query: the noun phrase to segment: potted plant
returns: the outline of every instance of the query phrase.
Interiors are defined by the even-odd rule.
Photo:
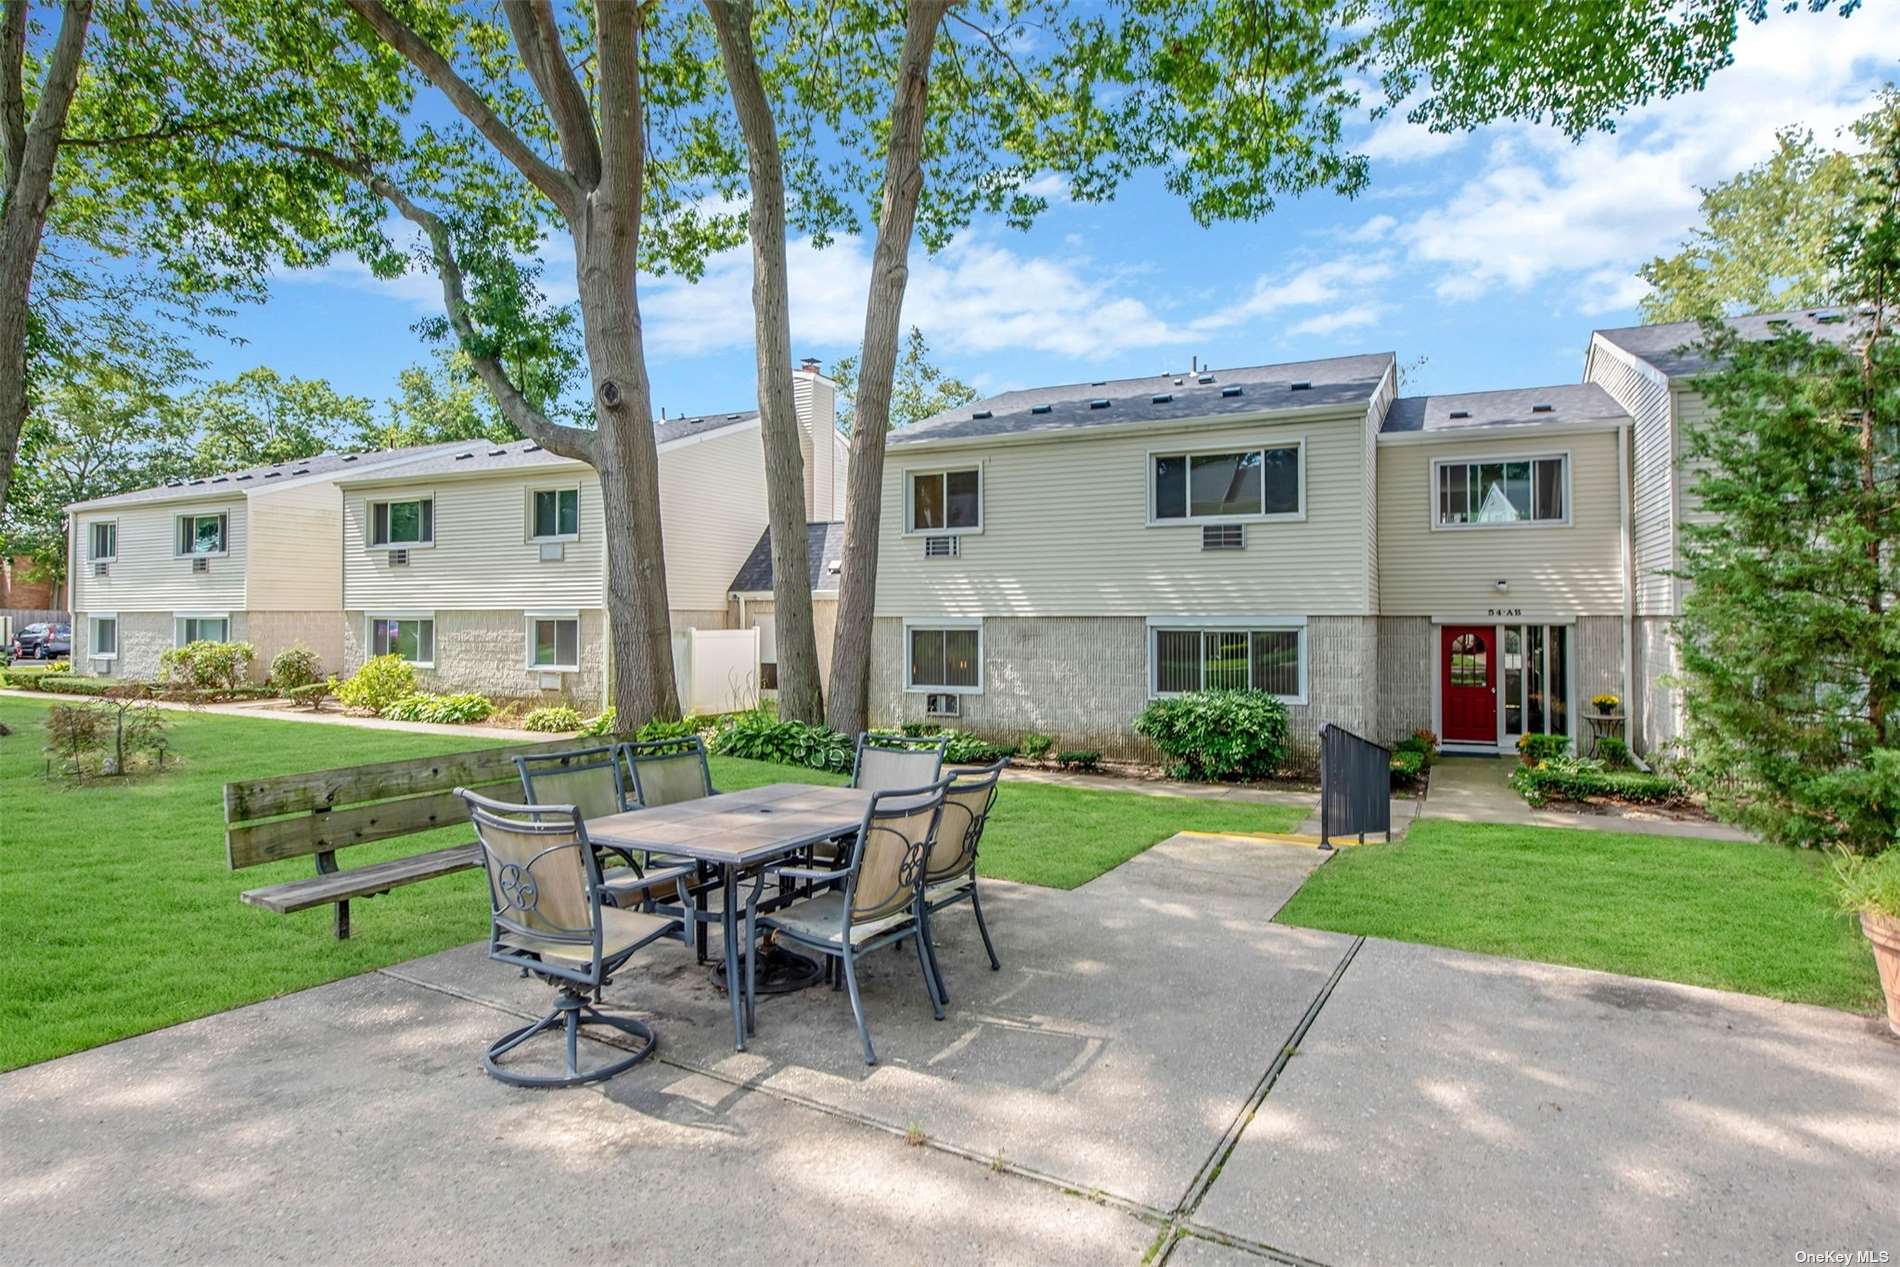
[[[1895,1035],[1900,1037],[1900,848],[1890,848],[1880,854],[1869,857],[1844,854],[1834,870],[1843,909],[1859,915],[1862,930],[1872,945],[1886,1003],[1888,1026]]]
[[[1616,694],[1606,692],[1593,695],[1589,701],[1592,708],[1597,713],[1606,717],[1620,716],[1622,708],[1622,701]]]

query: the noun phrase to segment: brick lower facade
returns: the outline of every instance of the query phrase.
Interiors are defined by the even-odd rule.
[[[550,703],[566,702],[586,713],[599,710],[607,696],[607,652],[605,612],[585,609],[579,613],[578,671],[551,674],[527,667],[527,618],[523,610],[491,610],[436,610],[435,615],[435,649],[433,666],[416,668],[417,681],[422,690],[446,693],[476,692],[494,699],[532,699]],[[367,615],[359,611],[346,613],[342,635],[344,672],[353,672],[366,660]],[[542,681],[552,678],[559,684],[545,687]]]

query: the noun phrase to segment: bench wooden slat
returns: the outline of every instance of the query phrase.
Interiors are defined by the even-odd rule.
[[[281,914],[373,894],[479,866],[478,845],[466,844],[244,892],[241,897],[245,903]]]
[[[431,793],[323,814],[311,814],[230,828],[227,832],[227,852],[231,869],[313,854],[469,822],[467,806],[451,791]]]
[[[224,787],[227,824],[239,824],[286,814],[316,811],[422,793],[452,790],[456,786],[474,787],[518,778],[513,756],[544,751],[572,750],[612,742],[612,738],[586,739],[571,737],[552,741],[502,747],[228,783]]]

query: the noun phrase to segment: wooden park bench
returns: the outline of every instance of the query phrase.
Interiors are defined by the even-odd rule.
[[[469,787],[512,802],[522,800],[520,779],[513,757],[612,742],[571,738],[225,784],[224,790],[227,856],[232,870],[314,854],[317,875],[241,893],[243,902],[282,914],[334,904],[336,937],[349,937],[349,902],[478,866],[480,862],[465,804],[453,794],[456,787]],[[456,824],[469,829],[467,842],[348,869],[337,867],[336,851],[352,846],[416,835]]]

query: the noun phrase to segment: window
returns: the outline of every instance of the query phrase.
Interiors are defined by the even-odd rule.
[[[371,617],[369,624],[369,643],[372,656],[396,654],[408,663],[428,667],[434,664],[435,636],[435,620],[429,617]]]
[[[913,473],[909,476],[908,531],[915,533],[933,533],[981,531],[981,472],[977,467],[950,471]]]
[[[431,497],[408,500],[372,503],[370,545],[403,547],[433,544],[433,502]]]
[[[229,619],[224,616],[181,616],[176,619],[176,643],[181,647],[193,642],[215,642],[220,643],[229,641]]]
[[[551,616],[529,615],[529,668],[553,671],[578,669],[578,616]]]
[[[531,539],[537,541],[571,540],[578,537],[578,488],[532,490],[531,495]]]
[[[1293,516],[1303,514],[1300,444],[1293,444],[1226,452],[1151,455],[1153,520],[1157,522],[1191,522]]]
[[[195,556],[225,554],[228,548],[228,515],[223,512],[209,514],[185,515],[178,517],[178,554],[182,556]]]
[[[1299,628],[1252,628],[1240,625],[1219,628],[1157,627],[1152,630],[1153,692],[1162,695],[1204,690],[1256,690],[1296,702],[1304,702],[1304,631]]]
[[[1561,625],[1505,626],[1503,645],[1503,694],[1505,734],[1513,736],[1528,733],[1569,734],[1569,627]]]
[[[91,647],[90,656],[94,659],[117,659],[116,616],[97,615],[91,618]]]
[[[907,629],[908,655],[907,688],[916,691],[946,691],[956,693],[978,693],[981,689],[981,632],[979,626],[970,625],[947,627],[913,627]]]
[[[90,561],[104,562],[116,560],[117,551],[117,525],[115,521],[94,522],[90,527]]]
[[[1567,521],[1567,456],[1553,456],[1504,461],[1435,463],[1438,526],[1467,526],[1543,522]]]

